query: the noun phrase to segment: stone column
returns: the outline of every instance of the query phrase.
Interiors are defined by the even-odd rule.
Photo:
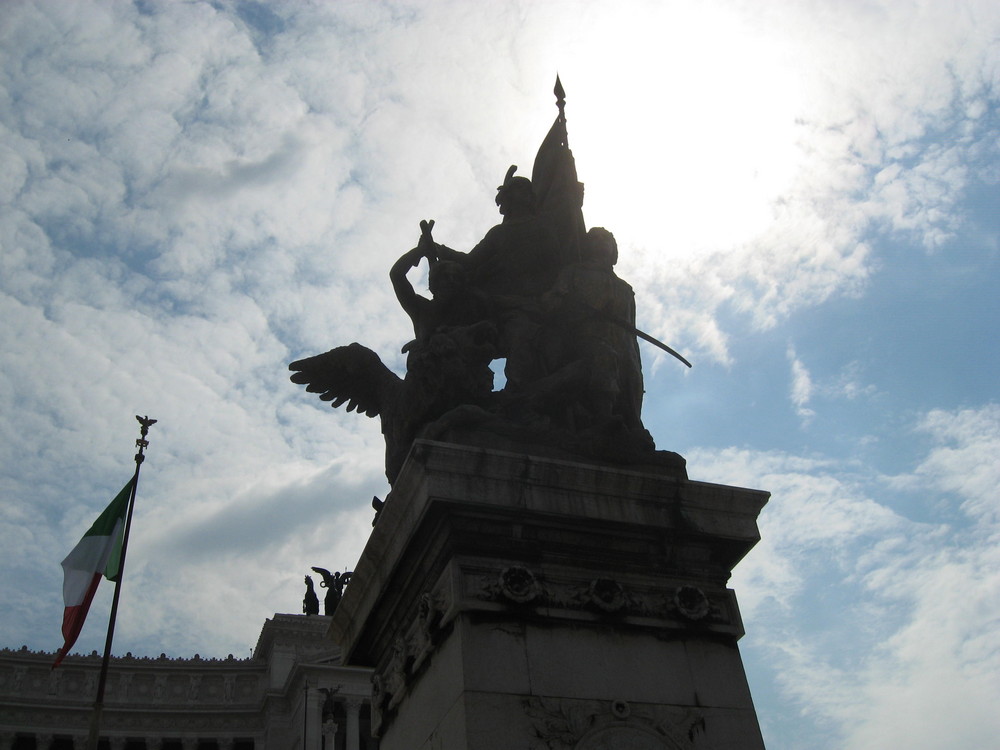
[[[307,736],[304,750],[321,750],[322,722],[322,710],[325,699],[325,694],[315,687],[310,687],[307,692],[306,699],[307,715],[306,719],[307,729]]]
[[[198,737],[182,737],[181,740],[183,750],[197,750],[198,742]]]
[[[235,738],[231,737],[223,737],[217,739],[217,742],[219,750],[233,750]]]
[[[12,748],[16,733],[8,731],[0,732],[0,750],[11,750]]]
[[[113,736],[109,738],[109,743],[111,750],[125,750],[126,741],[126,737],[118,736]]]
[[[322,728],[325,750],[335,750],[335,740],[338,726],[331,718],[323,722]]]
[[[153,736],[145,738],[146,750],[161,750],[163,744],[163,740],[162,736]]]
[[[356,698],[348,698],[345,703],[347,719],[347,750],[359,750],[360,745],[359,726],[359,713],[363,700]]]
[[[53,735],[49,733],[36,735],[36,746],[37,750],[49,750],[53,741]]]

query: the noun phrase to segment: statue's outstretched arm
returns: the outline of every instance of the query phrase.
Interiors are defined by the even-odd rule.
[[[391,268],[389,274],[393,289],[401,307],[413,321],[420,313],[420,300],[427,301],[416,293],[407,277],[408,271],[417,266],[424,255],[423,249],[418,246],[407,252],[396,261]]]

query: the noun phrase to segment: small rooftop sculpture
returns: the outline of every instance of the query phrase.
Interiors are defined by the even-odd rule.
[[[313,580],[311,576],[305,575],[304,582],[306,586],[306,592],[303,601],[303,613],[307,615],[318,615],[319,611],[319,603],[317,595],[314,588]]]
[[[352,572],[339,572],[332,573],[328,570],[318,567],[312,567],[313,571],[321,575],[323,580],[321,581],[320,586],[327,589],[327,593],[324,599],[324,615],[329,616],[333,615],[343,595],[345,586],[350,582]],[[312,580],[307,576],[307,582]],[[317,614],[318,612],[318,601],[317,603]]]
[[[407,356],[403,379],[388,369],[376,353],[356,342],[291,364],[292,380],[336,407],[380,417],[386,445],[386,476],[393,483],[416,437],[503,447],[529,445],[547,452],[622,463],[654,463],[684,472],[684,459],[674,453],[657,451],[641,420],[643,384],[637,336],[657,345],[690,366],[677,352],[635,328],[634,291],[613,271],[619,254],[613,234],[602,228],[586,229],[582,211],[583,191],[568,144],[564,91],[557,77],[555,92],[559,113],[535,158],[531,179],[516,174],[517,166],[510,166],[495,198],[502,220],[467,254],[437,243],[431,236],[435,221],[421,221],[418,245],[398,259],[388,273],[397,299],[412,321],[414,338],[401,348]],[[407,278],[407,272],[427,261],[430,299],[417,294]],[[505,359],[506,387],[494,392],[491,361]]]

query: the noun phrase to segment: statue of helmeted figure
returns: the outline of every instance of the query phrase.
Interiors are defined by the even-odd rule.
[[[685,472],[682,457],[655,448],[640,419],[643,385],[637,335],[690,364],[681,355],[637,328],[633,289],[613,271],[619,253],[612,233],[599,228],[586,231],[582,211],[583,191],[568,144],[564,111],[565,95],[557,78],[556,93],[559,113],[536,155],[530,180],[509,169],[494,199],[503,218],[467,254],[436,243],[430,234],[435,222],[422,220],[419,244],[395,261],[389,275],[397,300],[412,322],[414,338],[403,346],[407,373],[402,379],[384,365],[376,353],[356,342],[291,364],[292,380],[334,405],[380,417],[386,444],[386,476],[393,484],[415,438],[424,437],[515,447],[529,445],[561,454],[632,463],[655,462]],[[430,298],[417,294],[407,277],[409,271],[427,262]],[[505,358],[506,387],[494,393],[490,362]]]
[[[466,254],[439,244],[433,244],[433,251],[440,260],[456,264],[465,271],[470,287],[488,298],[499,334],[497,356],[506,359],[505,374],[508,391],[515,392],[524,388],[543,373],[536,341],[540,325],[537,301],[551,287],[567,259],[551,226],[537,211],[535,194],[530,179],[514,175],[517,166],[511,166],[497,192],[495,201],[503,218],[502,222],[490,229],[482,240]]]
[[[635,304],[633,288],[613,272],[618,259],[617,243],[612,233],[601,227],[589,229],[581,249],[581,261],[565,267],[542,301],[547,320],[541,344],[549,373],[556,373],[579,362],[583,380],[578,385],[580,397],[573,402],[565,420],[568,427],[575,429],[601,428],[605,430],[624,429],[630,431],[642,431],[641,412],[643,385],[640,356],[635,331]]]

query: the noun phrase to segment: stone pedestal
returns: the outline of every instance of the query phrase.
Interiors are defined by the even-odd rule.
[[[598,749],[763,748],[762,740],[737,645],[743,629],[734,593],[725,586],[733,567],[759,539],[755,518],[769,497],[765,492],[690,481],[666,470],[625,469],[431,441],[417,441],[397,481],[331,623],[331,634],[343,648],[345,664],[375,668],[372,719],[382,750]]]

